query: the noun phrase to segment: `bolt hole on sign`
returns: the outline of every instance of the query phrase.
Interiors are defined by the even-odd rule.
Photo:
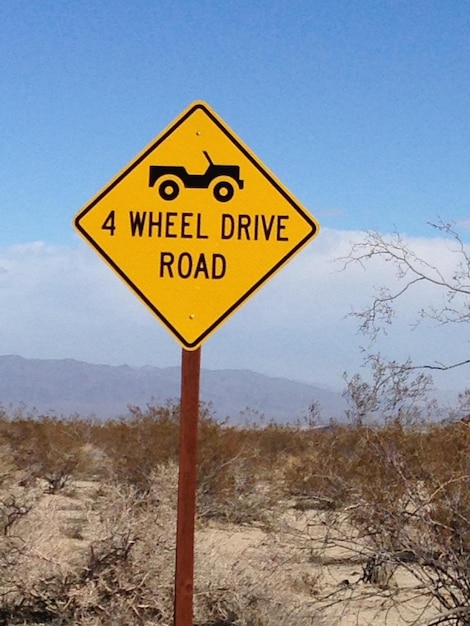
[[[217,114],[206,103],[198,101],[192,104],[102,189],[75,217],[74,224],[79,233],[113,269],[158,318],[185,350],[196,350],[232,314],[319,233],[319,224]]]

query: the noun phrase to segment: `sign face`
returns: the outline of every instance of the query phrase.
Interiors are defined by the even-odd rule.
[[[79,232],[162,322],[186,350],[194,350],[318,233],[319,225],[314,219],[207,104],[197,101],[187,109],[89,202],[75,217],[75,226]]]

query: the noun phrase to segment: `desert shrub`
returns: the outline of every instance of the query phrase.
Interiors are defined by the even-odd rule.
[[[353,489],[350,479],[353,468],[357,466],[358,452],[363,433],[361,429],[337,425],[328,430],[320,431],[310,431],[305,433],[303,447],[297,455],[293,456],[285,469],[285,489],[287,494],[300,497],[306,506],[310,503],[321,508],[335,508],[347,504],[351,496]]]
[[[208,518],[217,518],[240,523],[260,519],[268,506],[267,498],[263,498],[260,492],[263,475],[263,465],[260,459],[258,449],[251,443],[246,431],[225,424],[221,425],[213,420],[207,418],[201,421],[198,454],[198,515]]]
[[[2,422],[1,433],[2,439],[8,444],[15,465],[22,473],[25,484],[29,480],[39,478],[45,480],[51,493],[55,493],[70,484],[80,464],[80,457],[81,439],[70,429],[70,423],[63,419],[51,418],[47,416],[41,416],[37,418],[29,417],[23,417],[8,421]]]
[[[18,413],[11,419],[0,419],[0,436],[16,468],[21,472],[24,484],[38,479],[45,480],[50,493],[55,493],[70,485],[78,477],[102,480],[134,487],[145,494],[151,486],[152,475],[159,466],[178,462],[179,446],[179,403],[170,401],[161,406],[148,405],[144,408],[130,406],[128,417],[99,423],[77,417],[64,419]],[[303,439],[297,429],[270,424],[265,428],[246,426],[242,428],[219,422],[211,415],[210,407],[202,403],[199,420],[198,469],[199,515],[206,517],[217,517],[233,521],[248,521],[259,517],[274,501],[274,483],[286,459],[300,447]]]
[[[0,419],[0,624],[73,624],[79,626],[172,624],[176,493],[179,438],[179,405],[169,402],[165,406],[132,407],[128,418],[99,424],[77,419],[24,418]],[[353,544],[364,572],[358,585],[388,590],[395,572],[407,570],[408,580],[415,581],[414,594],[441,609],[441,622],[462,626],[470,623],[465,609],[470,603],[470,428],[466,422],[431,424],[388,418],[384,423],[331,424],[328,429],[306,428],[299,424],[238,427],[216,421],[206,407],[201,407],[198,458],[198,529],[210,518],[236,523],[270,520],[272,509],[280,517],[279,499],[297,500],[299,507],[324,509],[306,513],[310,520],[320,520],[328,532],[322,546]],[[267,562],[264,581],[255,565],[250,575],[242,566],[220,576],[215,564],[211,572],[199,565],[196,580],[196,625],[201,626],[235,624],[270,626],[285,623],[306,624],[317,618],[310,608],[296,614],[268,574],[279,566],[273,561]],[[38,495],[24,476],[44,479],[50,492],[58,491],[74,477],[85,475],[90,461],[94,467],[89,476],[100,476],[97,466],[103,463],[101,490],[78,528],[63,522],[66,534],[81,546],[66,567],[29,545],[24,523],[35,512]],[[49,500],[56,502],[63,498],[62,494]],[[334,595],[327,602],[337,601]]]
[[[70,609],[73,616],[73,623],[82,624],[94,617],[100,625],[115,624],[119,626],[147,624],[170,624],[173,610],[173,591],[175,515],[173,497],[168,488],[176,484],[172,474],[170,485],[164,473],[156,473],[145,496],[132,487],[112,488],[102,495],[98,511],[100,519],[100,536],[90,546],[85,562],[75,574],[72,584],[67,591],[68,599],[73,598],[74,602]]]
[[[41,624],[85,626],[89,624],[127,626],[146,624],[170,625],[172,620],[172,586],[174,551],[174,521],[175,515],[172,491],[175,487],[174,470],[165,470],[154,476],[154,488],[150,489],[145,498],[133,487],[103,487],[90,512],[94,528],[94,538],[69,558],[57,552],[57,537],[49,536],[45,544],[43,536],[51,522],[44,518],[34,518],[34,528],[25,524],[17,534],[0,538],[0,572],[2,583],[0,590],[0,624]],[[38,550],[36,542],[40,537],[42,548]],[[37,536],[38,524],[43,526]]]
[[[470,602],[470,471],[469,463],[470,441],[467,424],[461,422],[452,424],[403,424],[398,418],[385,424],[367,425],[357,424],[327,435],[328,446],[335,451],[336,463],[334,468],[328,455],[310,458],[310,464],[304,467],[304,487],[306,494],[310,488],[322,494],[332,495],[331,485],[325,477],[346,486],[340,507],[336,501],[336,510],[347,511],[348,535],[341,535],[338,517],[330,517],[331,532],[330,540],[340,545],[354,541],[359,554],[365,559],[363,582],[380,586],[389,585],[391,574],[399,568],[407,571],[416,593],[427,607],[433,603],[440,616],[433,623],[469,625],[470,617],[466,608]],[[295,477],[299,478],[300,470],[297,466]]]
[[[0,491],[0,532],[5,537],[10,535],[12,530],[19,521],[30,513],[34,507],[40,495],[38,490],[24,488],[18,485],[11,485],[7,488],[3,487]]]
[[[292,457],[285,470],[285,487],[287,493],[300,498],[300,502],[315,504],[321,508],[329,508],[334,509],[353,504],[359,500],[382,497],[391,502],[399,502],[403,494],[404,478],[417,479],[422,475],[423,449],[420,433],[413,428],[405,428],[398,420],[386,424],[365,426],[361,424],[349,425],[333,425],[327,429],[314,431],[305,434],[303,448],[298,455]]]
[[[269,460],[261,451],[264,444],[262,435],[254,429],[234,427],[214,419],[208,406],[201,405],[199,420],[198,447],[198,515],[204,517],[215,517],[232,521],[249,521],[259,517],[269,506],[270,500],[267,487],[271,482],[272,474],[273,452]],[[117,484],[132,485],[144,494],[150,488],[153,472],[162,465],[178,463],[179,450],[179,405],[171,401],[164,406],[148,405],[144,411],[138,407],[131,407],[129,417],[116,421],[107,421],[92,436],[93,446],[101,450],[106,457],[111,475]]]
[[[178,457],[179,419],[179,405],[173,402],[169,402],[163,406],[156,406],[148,405],[145,410],[134,406],[129,408],[129,416],[117,421],[111,420],[106,422],[95,434],[96,445],[103,451],[109,460],[112,475],[118,483],[132,485],[144,493],[150,486],[150,477],[157,466],[170,462],[175,462]]]
[[[19,542],[10,537],[0,538],[0,573],[3,579],[0,594],[0,622],[7,624],[40,624],[86,626],[170,626],[173,622],[173,607],[177,466],[170,462],[153,471],[146,494],[131,485],[101,485],[87,515],[95,535],[65,562],[55,547],[55,537],[50,537],[50,544],[38,550],[25,525]],[[251,626],[284,626],[292,618],[297,626],[311,624],[316,611],[310,603],[302,608],[286,588],[286,579],[282,568],[278,566],[279,555],[266,546],[261,561],[254,555],[249,559],[227,564],[214,554],[209,560],[204,553],[197,561],[195,585],[195,625],[202,626],[229,624]],[[51,524],[43,518],[44,530]],[[33,523],[37,531],[38,518]],[[260,568],[266,573],[259,577]]]
[[[251,445],[258,450],[261,463],[268,471],[280,469],[289,459],[300,456],[310,449],[312,437],[315,433],[315,429],[306,429],[300,423],[290,424],[282,424],[270,423],[262,428],[255,424],[247,425],[244,429],[245,435],[249,440]]]

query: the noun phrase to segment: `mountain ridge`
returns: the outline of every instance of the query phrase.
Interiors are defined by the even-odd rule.
[[[104,419],[128,415],[128,406],[133,405],[143,407],[150,403],[162,403],[180,398],[180,366],[159,367],[147,365],[141,366],[93,364],[69,358],[63,359],[30,359],[17,355],[0,355],[0,404],[5,408],[23,406],[28,410],[57,415],[73,415],[92,416]],[[291,422],[307,416],[312,402],[319,408],[324,422],[333,417],[340,419],[344,411],[344,401],[339,393],[320,386],[278,377],[273,377],[246,370],[229,369],[209,370],[202,368],[201,373],[201,400],[210,405],[215,416],[220,419],[230,418],[231,422],[250,421],[263,419],[281,422]]]

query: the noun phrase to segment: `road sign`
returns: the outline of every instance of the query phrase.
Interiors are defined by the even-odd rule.
[[[195,350],[236,310],[318,233],[319,224],[212,109],[205,102],[194,102],[91,200],[76,216],[75,225],[79,232],[161,321],[186,350]]]

